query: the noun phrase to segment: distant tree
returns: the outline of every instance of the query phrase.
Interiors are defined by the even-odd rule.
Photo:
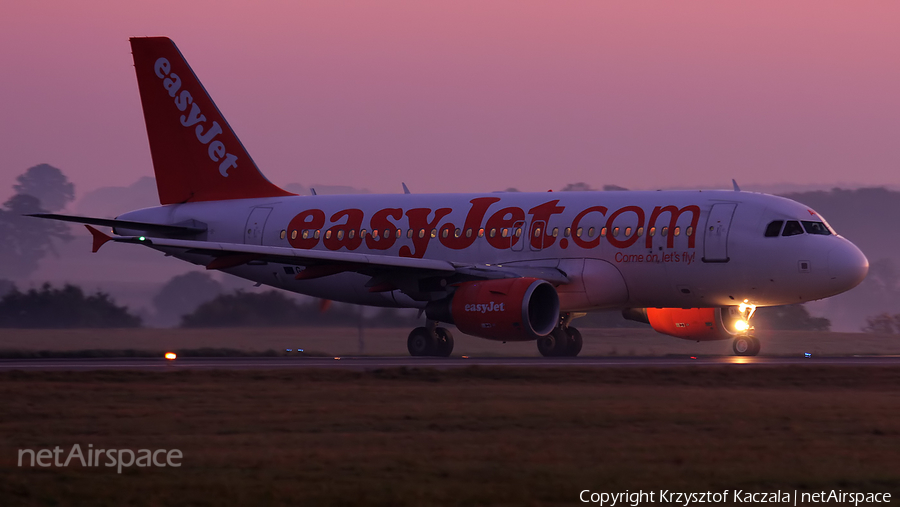
[[[74,186],[59,169],[47,164],[40,164],[30,168],[24,173],[17,177],[17,183],[13,187],[17,194],[29,195],[38,199],[42,208],[52,212],[61,210],[74,199]]]
[[[365,325],[369,327],[382,327],[386,328],[397,327],[415,327],[418,319],[415,311],[403,310],[396,308],[383,308],[373,315],[365,319]]]
[[[521,192],[517,188],[511,187],[508,188],[503,191],[506,192],[514,193]]]
[[[617,185],[608,184],[603,186],[603,190],[606,191],[628,191],[628,189]]]
[[[46,212],[36,197],[24,194],[17,194],[8,200],[0,211],[0,278],[20,279],[26,278],[38,268],[39,262],[48,253],[56,253],[53,240],[71,241],[72,237],[67,224],[23,215]]]
[[[142,319],[129,313],[127,307],[117,305],[106,293],[98,292],[87,297],[79,287],[67,284],[61,289],[52,288],[49,284],[44,284],[40,290],[31,289],[24,294],[15,288],[0,299],[0,327],[11,328],[122,328],[139,327]]]
[[[829,331],[831,326],[830,322],[827,318],[813,317],[809,314],[806,308],[801,304],[758,308],[754,316],[752,322],[755,327],[761,329],[784,330],[796,330]]]
[[[882,313],[877,315],[871,316],[866,318],[866,324],[863,326],[862,331],[867,333],[886,334],[893,334],[900,333],[900,314],[891,316],[889,313]]]
[[[590,185],[584,182],[578,182],[576,183],[571,183],[566,185],[561,191],[593,191],[596,189],[591,188]]]
[[[12,281],[4,279],[0,279],[0,298],[1,298],[10,292],[15,289],[15,285]]]
[[[200,305],[213,299],[222,293],[223,289],[220,283],[212,279],[209,274],[200,272],[190,272],[172,278],[163,286],[158,294],[152,300],[157,313],[158,321],[157,325],[174,326],[179,324],[181,316],[194,312]]]
[[[182,316],[181,327],[269,327],[307,325],[345,325],[357,322],[356,317],[350,317],[346,311],[332,310],[325,312],[320,311],[316,302],[299,304],[276,290],[259,293],[238,292],[220,295],[214,299],[200,305],[193,313]]]

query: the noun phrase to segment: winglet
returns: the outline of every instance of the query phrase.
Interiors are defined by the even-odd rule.
[[[401,182],[404,193],[404,194],[408,194],[412,193],[409,191],[409,189],[405,183],[406,182]]]
[[[732,179],[732,180],[734,191],[739,192],[741,191],[735,179]]]
[[[93,238],[92,253],[96,253],[105,243],[113,239],[112,237],[95,228],[90,225],[84,225],[90,232]]]

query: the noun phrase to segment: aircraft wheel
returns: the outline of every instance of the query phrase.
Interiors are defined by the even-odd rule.
[[[552,357],[565,356],[567,351],[568,337],[564,330],[558,327],[546,336],[539,338],[537,342],[539,352],[545,357]]]
[[[759,354],[761,347],[759,340],[755,337],[751,337],[752,345],[753,343],[752,349],[752,353],[748,355],[750,355],[755,356]]]
[[[407,343],[409,352],[412,356],[423,356],[432,355],[436,349],[437,341],[436,337],[425,327],[417,327],[410,332]]]
[[[435,355],[439,357],[448,357],[451,355],[454,345],[454,340],[450,331],[443,327],[439,327],[434,331],[437,336],[436,351]]]
[[[583,346],[583,341],[581,333],[575,328],[570,326],[565,329],[568,340],[567,341],[567,346],[566,355],[572,357],[578,356]]]
[[[755,356],[759,351],[759,347],[758,340],[752,337],[746,336],[738,336],[733,341],[733,350],[736,355],[741,356]]]

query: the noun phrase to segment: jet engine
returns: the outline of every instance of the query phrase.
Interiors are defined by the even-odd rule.
[[[650,324],[655,331],[686,340],[707,341],[731,339],[738,335],[736,325],[738,321],[744,321],[738,307],[726,307],[724,308],[647,308],[627,309],[623,311],[623,315],[626,319]]]
[[[532,278],[512,278],[462,283],[449,298],[429,303],[426,308],[426,316],[432,320],[454,324],[463,333],[493,340],[514,341],[532,340],[549,335],[558,324],[560,304],[556,290],[551,284],[543,280]]]

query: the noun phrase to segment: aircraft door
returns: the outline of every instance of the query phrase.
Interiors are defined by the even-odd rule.
[[[737,205],[736,203],[720,203],[712,205],[704,232],[704,251],[703,262],[728,262],[727,241],[732,218]]]
[[[262,245],[264,227],[268,217],[273,208],[261,207],[257,207],[252,210],[245,226],[244,243],[249,244]]]
[[[522,221],[516,221],[511,230],[511,251],[523,251],[525,243],[528,241],[527,233],[526,222]]]

